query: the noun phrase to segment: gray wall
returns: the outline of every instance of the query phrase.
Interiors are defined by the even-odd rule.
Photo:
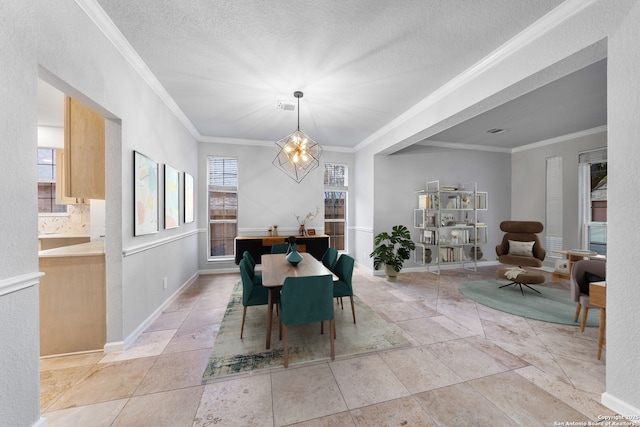
[[[384,231],[390,231],[393,225],[403,224],[410,228],[414,241],[418,238],[417,230],[413,226],[413,209],[418,208],[418,195],[413,190],[425,189],[427,181],[439,180],[441,185],[460,185],[466,183],[476,182],[479,190],[488,192],[489,210],[478,212],[479,220],[486,223],[488,227],[488,243],[480,246],[486,260],[495,261],[495,247],[503,237],[499,229],[499,222],[510,218],[510,197],[511,167],[510,154],[504,153],[443,148],[414,148],[407,149],[390,156],[376,156],[374,178],[374,201],[375,234]],[[408,269],[419,267],[412,259],[403,266]]]
[[[637,307],[640,297],[636,267],[640,256],[640,246],[638,242],[640,226],[634,217],[640,210],[640,199],[636,196],[640,181],[640,145],[637,140],[640,133],[640,81],[637,76],[640,65],[640,51],[637,46],[640,26],[640,3],[636,2],[624,22],[609,38],[608,81],[608,139],[608,216],[607,287],[607,335],[606,352],[607,362],[606,379],[607,385],[603,400],[605,404],[618,408],[620,412],[636,415],[636,424],[640,413],[640,342],[639,338],[640,320]]]
[[[199,165],[198,194],[198,225],[201,230],[199,242],[199,268],[203,271],[237,271],[237,266],[231,261],[207,261],[207,229],[208,225],[207,206],[207,155],[238,157],[239,192],[238,209],[238,234],[242,236],[267,236],[269,226],[278,225],[279,235],[297,234],[299,225],[294,214],[303,216],[319,207],[319,215],[308,224],[306,228],[315,228],[319,234],[324,230],[324,162],[347,164],[350,173],[354,173],[353,154],[325,150],[321,157],[319,167],[297,183],[272,164],[276,151],[274,143],[254,144],[203,143],[198,146]],[[353,223],[353,196],[349,200],[348,209],[349,221]],[[349,187],[350,193],[355,193],[355,187],[352,183]]]
[[[558,156],[562,158],[563,174],[562,180],[563,200],[563,244],[565,248],[580,248],[578,214],[578,156],[580,152],[586,151],[607,146],[607,132],[599,132],[593,134],[572,138],[559,142],[538,147],[524,149],[513,154],[512,159],[512,168],[513,172],[512,183],[512,220],[530,220],[539,221],[546,225],[546,158]],[[550,267],[554,266],[553,260],[547,258],[545,265]]]
[[[108,340],[119,345],[134,333],[141,319],[147,318],[189,278],[197,272],[197,230],[196,223],[144,237],[133,237],[133,150],[140,150],[162,164],[167,162],[179,170],[186,170],[197,176],[197,143],[192,135],[74,1],[32,2],[5,0],[0,5],[0,73],[2,81],[0,112],[0,168],[3,172],[0,209],[0,315],[0,363],[0,425],[21,426],[33,425],[39,421],[39,366],[37,202],[35,162],[37,141],[37,80],[38,76],[101,112],[109,121],[107,128],[106,215]],[[170,279],[168,290],[162,290],[161,280],[165,275]]]

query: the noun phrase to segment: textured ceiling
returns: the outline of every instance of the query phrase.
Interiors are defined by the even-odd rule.
[[[560,4],[562,0],[397,0],[361,0],[329,1],[289,0],[274,2],[259,0],[214,1],[208,0],[96,0],[166,89],[202,136],[276,141],[296,128],[296,113],[276,109],[278,100],[295,102],[293,91],[302,89],[304,96],[300,102],[300,127],[324,146],[353,147],[453,78],[493,51]],[[453,130],[438,135],[439,140],[470,138],[471,131],[461,130],[459,136]],[[523,118],[510,116],[511,123],[491,117],[490,127],[509,126]],[[544,109],[545,99],[537,99],[539,109]],[[551,102],[563,102],[556,96]]]

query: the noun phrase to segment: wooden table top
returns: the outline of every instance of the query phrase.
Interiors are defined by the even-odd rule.
[[[266,254],[262,255],[262,282],[264,287],[277,287],[282,286],[287,277],[296,277],[313,276],[332,275],[334,280],[339,279],[319,261],[309,254],[302,253],[303,259],[297,266],[291,265],[286,259],[286,255],[282,254]]]

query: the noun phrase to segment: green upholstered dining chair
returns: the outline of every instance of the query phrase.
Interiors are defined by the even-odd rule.
[[[288,243],[285,243],[281,244],[273,244],[271,247],[271,253],[274,254],[286,254],[286,253],[288,249],[289,245]]]
[[[335,265],[338,258],[338,251],[334,248],[328,248],[323,255],[322,260],[323,265],[330,270],[333,271]]]
[[[338,276],[338,280],[333,282],[333,296],[339,299],[342,308],[343,308],[342,297],[350,296],[351,305],[354,324],[356,323],[353,294],[352,282],[352,278],[354,266],[354,259],[348,255],[342,254],[338,259],[333,270],[334,274]]]
[[[335,326],[333,303],[333,284],[331,275],[318,276],[287,277],[284,282],[280,297],[280,333],[283,337],[284,353],[284,368],[288,367],[288,325],[321,322],[321,333],[323,321],[330,320],[330,336],[331,360],[335,360],[335,350],[334,346]]]
[[[247,307],[251,306],[266,305],[268,304],[268,294],[269,290],[261,285],[254,283],[250,276],[249,271],[250,268],[246,260],[241,259],[239,265],[243,290],[242,296],[243,312],[240,338],[242,339],[246,315]]]
[[[254,284],[257,284],[262,285],[262,275],[260,274],[256,274],[255,271],[255,265],[256,265],[255,261],[249,252],[250,251],[244,251],[243,254],[243,259],[247,261],[247,264],[249,268],[249,274]]]

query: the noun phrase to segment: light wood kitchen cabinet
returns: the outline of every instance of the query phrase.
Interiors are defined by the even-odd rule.
[[[101,115],[87,107],[78,101],[66,96],[65,101],[64,152],[64,193],[66,197],[92,199],[105,199],[105,119]]]
[[[65,205],[85,204],[89,202],[84,200],[86,199],[81,198],[69,197],[65,196],[66,183],[65,168],[64,160],[65,156],[64,150],[58,148],[56,151],[57,162],[56,171],[56,204]]]
[[[106,269],[104,252],[92,250],[96,243],[85,244],[53,249],[40,253],[39,263],[40,271],[45,273],[39,283],[40,315],[40,356],[103,350],[106,340]],[[79,249],[74,254],[74,248],[88,247],[89,251],[84,253]]]

